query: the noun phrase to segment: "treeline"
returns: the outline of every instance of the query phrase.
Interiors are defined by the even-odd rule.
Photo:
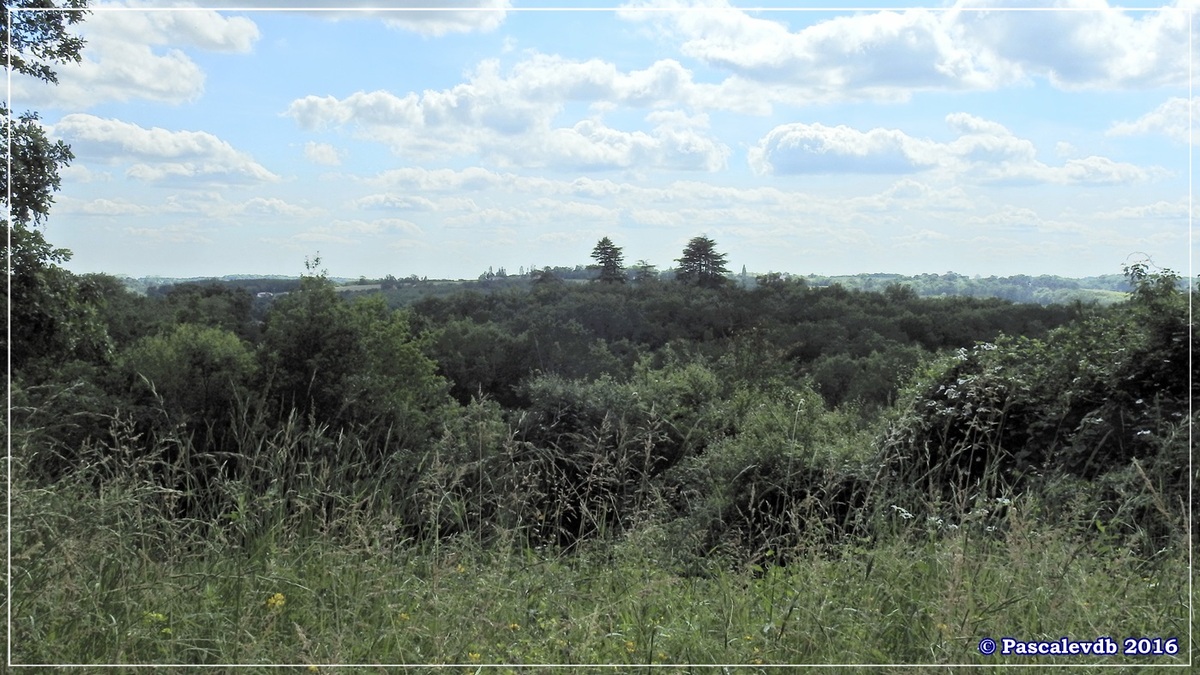
[[[813,287],[840,286],[848,290],[883,292],[890,286],[905,286],[921,297],[943,297],[956,296],[1003,299],[1018,303],[1047,305],[1079,302],[1107,304],[1120,301],[1132,290],[1125,276],[1117,274],[1072,278],[1050,275],[1027,275],[972,277],[956,273],[909,275],[879,273],[833,276],[812,274],[776,273],[754,273],[726,274],[730,284],[748,290],[779,281],[803,281]],[[391,275],[376,279],[362,277],[354,283],[361,285],[377,285],[393,307],[406,306],[427,295],[449,295],[463,288],[489,292],[508,289],[528,289],[534,284],[545,280],[577,283],[598,280],[602,274],[596,265],[521,267],[513,274],[503,267],[491,268],[472,280],[432,280],[414,275],[401,278]],[[300,282],[298,278],[261,277],[227,278],[218,279],[204,278],[181,280],[154,278],[122,279],[128,289],[143,294],[163,294],[176,285],[219,285],[230,288],[242,288],[256,294],[260,292],[280,293],[294,290]],[[643,260],[623,269],[629,283],[674,281],[677,271],[674,267],[662,270]],[[1179,289],[1186,290],[1186,284],[1181,280]]]
[[[1027,275],[974,277],[948,272],[944,274],[925,274],[910,276],[891,274],[863,274],[848,276],[828,276],[808,275],[804,277],[811,285],[824,286],[836,284],[849,288],[868,291],[881,291],[891,285],[899,284],[910,288],[921,297],[965,296],[972,297],[994,297],[1020,303],[1053,304],[1067,304],[1075,301],[1109,303],[1121,300],[1131,289],[1127,279],[1121,275],[1108,275],[1078,279],[1047,275],[1031,276]]]
[[[580,378],[628,375],[638,360],[668,347],[715,361],[743,351],[756,357],[754,368],[796,380],[811,377],[831,407],[853,402],[877,409],[891,402],[898,380],[926,356],[951,347],[967,346],[1002,334],[1039,336],[1071,319],[1080,310],[1064,306],[1019,305],[996,299],[955,298],[923,299],[903,287],[892,287],[883,293],[852,291],[839,286],[815,289],[802,280],[771,282],[749,291],[732,285],[706,289],[675,282],[645,282],[630,285],[586,284],[544,284],[527,291],[517,288],[488,293],[470,289],[450,296],[422,298],[410,305],[415,324],[432,334],[431,352],[461,403],[480,392],[507,405],[520,405],[519,384],[533,373],[553,373]]]

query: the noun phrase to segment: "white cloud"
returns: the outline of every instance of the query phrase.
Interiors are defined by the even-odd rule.
[[[620,219],[620,210],[603,205],[569,200],[565,201],[551,198],[537,198],[525,204],[531,210],[534,223],[544,224],[583,223],[610,225],[616,225]]]
[[[1200,123],[1200,98],[1193,99],[1190,106],[1186,98],[1173,97],[1133,122],[1121,122],[1113,124],[1106,133],[1111,136],[1143,135],[1148,134],[1162,134],[1178,142],[1187,143],[1189,139],[1189,115]],[[1200,135],[1192,142],[1200,144]]]
[[[1103,0],[1060,0],[1055,4],[1063,9],[1092,11],[1039,11],[1035,18],[1024,12],[951,12],[962,39],[1017,67],[1027,76],[1045,77],[1052,85],[1064,89],[1144,89],[1185,84],[1188,76],[1188,13],[1184,11],[1116,12]],[[1005,0],[962,0],[958,6],[966,8],[1005,7]],[[1187,3],[1177,2],[1174,6],[1181,7]]]
[[[416,211],[433,211],[437,209],[437,204],[431,200],[424,197],[403,194],[387,193],[369,195],[352,201],[351,205],[356,208],[367,210],[393,210]]]
[[[292,235],[293,240],[305,242],[339,244],[358,244],[369,238],[373,244],[378,243],[380,239],[389,240],[393,235],[402,234],[420,236],[424,234],[419,225],[404,219],[385,218],[372,220],[352,219],[336,219],[320,225],[314,226]]]
[[[81,25],[90,44],[98,39],[108,42],[142,43],[152,45],[170,44],[226,53],[249,53],[261,35],[257,26],[250,18],[239,16],[225,16],[211,9],[199,9],[189,4],[170,3],[165,6],[178,7],[178,11],[153,11],[141,12],[124,9],[117,11],[105,11],[109,8],[140,8],[161,7],[163,3],[131,2],[99,3],[90,7],[91,13]]]
[[[1058,4],[1069,11],[1082,8],[1097,10],[1052,12],[972,11],[992,7],[1006,10],[1011,3],[1001,0],[961,0],[946,10],[914,9],[865,12],[830,18],[792,32],[782,20],[752,16],[722,0],[629,2],[617,16],[651,25],[661,37],[676,43],[683,54],[756,85],[762,100],[800,104],[848,100],[906,101],[917,90],[992,90],[1039,77],[1062,89],[1145,89],[1187,82],[1187,13],[1182,11],[1129,12],[1112,11],[1102,0],[1063,0]],[[644,12],[635,9],[646,6],[681,10]]]
[[[234,213],[254,215],[279,215],[293,217],[307,217],[320,214],[324,210],[316,208],[307,208],[289,203],[281,199],[275,198],[268,198],[256,197],[236,206]]]
[[[225,17],[214,11],[193,9],[170,12],[105,11],[112,7],[143,7],[151,5],[135,3],[109,3],[94,6],[86,20],[79,24],[78,32],[87,40],[78,65],[58,66],[59,84],[53,85],[18,76],[13,79],[13,97],[22,103],[37,107],[55,106],[78,110],[111,101],[149,100],[175,104],[197,100],[204,91],[205,74],[181,48],[228,53],[248,53],[260,36],[257,25],[246,17]]]
[[[506,17],[506,10],[512,7],[510,0],[455,0],[453,9],[436,9],[441,3],[422,0],[344,0],[335,3],[328,0],[206,0],[202,4],[207,7],[262,8],[276,7],[320,10],[311,13],[328,20],[353,20],[360,19],[381,20],[388,26],[432,37],[454,33],[489,32],[502,25]]]
[[[1068,158],[1075,157],[1080,151],[1071,143],[1064,141],[1060,141],[1055,144],[1055,154],[1061,158]]]
[[[65,183],[79,183],[108,182],[112,180],[112,175],[108,172],[93,170],[81,164],[73,164],[59,168],[59,175]]]
[[[762,91],[773,100],[821,102],[849,98],[907,100],[915,89],[992,89],[1014,80],[1017,74],[1013,67],[956,38],[953,17],[945,13],[919,9],[856,14],[822,21],[793,32],[779,21],[751,16],[742,11],[729,11],[731,5],[723,0],[695,3],[667,1],[626,5],[686,8],[700,6],[726,11],[618,12],[623,19],[651,22],[665,37],[679,42],[683,54],[769,88]]]
[[[674,227],[681,226],[687,223],[687,219],[685,215],[679,212],[659,209],[642,209],[630,209],[629,216],[634,224],[655,227]]]
[[[979,197],[973,198],[960,186],[939,189],[922,182],[908,178],[903,178],[879,193],[844,200],[845,206],[851,211],[883,213],[894,213],[902,209],[907,211],[920,210],[928,212],[963,212],[985,206]]]
[[[1108,220],[1167,221],[1186,221],[1188,217],[1188,204],[1186,200],[1171,202],[1161,200],[1153,203],[1122,207],[1117,209],[1094,213],[1091,217]],[[1194,207],[1193,217],[1200,218],[1200,206]]]
[[[1024,234],[1043,233],[1062,233],[1066,232],[1080,234],[1088,232],[1086,227],[1072,220],[1045,219],[1039,213],[1027,207],[1008,204],[985,214],[968,216],[961,222],[964,227],[995,232],[1014,232]]]
[[[57,200],[56,209],[66,213],[102,216],[114,216],[141,215],[151,212],[150,208],[140,204],[136,204],[123,199],[117,199],[113,200],[102,198],[86,201],[70,198],[61,198]]]
[[[926,246],[933,242],[949,240],[949,236],[943,233],[928,229],[920,229],[920,230],[906,234],[894,236],[890,239],[898,245],[907,247],[918,246]]]
[[[690,73],[673,60],[660,60],[644,70],[621,72],[612,64],[596,59],[580,62],[535,53],[503,75],[497,60],[481,62],[465,82],[448,89],[398,95],[385,91],[357,92],[341,99],[331,96],[307,96],[293,101],[285,112],[304,130],[353,125],[359,137],[388,145],[396,154],[417,160],[450,156],[486,158],[503,166],[545,167],[575,169],[615,169],[640,165],[685,170],[714,171],[724,167],[731,150],[709,133],[707,115],[688,115],[675,107],[679,102],[698,101],[711,94],[692,82]],[[644,129],[619,130],[602,122],[602,113],[619,106],[654,109],[646,116]],[[569,102],[590,102],[593,115],[569,125],[554,124]]]
[[[156,242],[196,244],[210,244],[214,243],[211,238],[201,233],[200,228],[191,224],[172,224],[152,227],[131,227],[125,228],[125,232],[134,236]]]
[[[897,130],[877,128],[864,132],[842,125],[831,127],[820,124],[793,123],[777,126],[748,151],[748,160],[752,169],[758,174],[849,173],[906,173],[928,167],[934,164],[918,146],[930,144],[916,140]]]
[[[577,170],[600,170],[634,167],[716,171],[724,167],[731,150],[724,144],[691,128],[675,125],[669,120],[660,122],[649,131],[621,131],[592,120],[582,120],[571,127],[550,130],[539,138],[531,138],[518,153],[505,152],[497,158],[504,165],[532,167],[550,167]],[[491,148],[493,154],[500,148]]]
[[[49,129],[52,134],[67,141],[79,157],[97,159],[111,163],[132,162],[126,174],[141,180],[156,181],[172,177],[201,178],[214,181],[257,182],[278,181],[278,177],[243,152],[236,150],[228,143],[209,133],[200,131],[171,131],[157,127],[149,129],[123,121],[78,113],[65,116]]]
[[[472,212],[459,215],[446,217],[442,221],[444,225],[452,227],[466,227],[480,225],[494,226],[499,225],[513,225],[528,221],[529,213],[521,209],[509,208],[485,207]]]
[[[302,206],[275,197],[255,197],[244,201],[234,202],[226,200],[220,192],[195,191],[170,195],[159,204],[143,203],[138,204],[122,199],[98,199],[86,201],[65,197],[60,200],[58,206],[65,212],[92,215],[126,215],[149,216],[168,214],[176,216],[192,216],[209,221],[237,222],[239,216],[253,216],[260,220],[269,220],[276,216],[281,222],[293,222],[297,219],[318,217],[325,214],[326,210],[320,207]]]
[[[309,161],[319,165],[330,166],[337,166],[341,164],[341,154],[332,144],[312,142],[305,143],[304,150],[304,155]]]
[[[1033,142],[1018,137],[1001,124],[964,113],[951,113],[945,120],[958,137],[947,143],[912,137],[899,130],[876,128],[865,132],[845,126],[830,127],[820,124],[795,123],[782,125],[770,131],[748,153],[749,165],[758,174],[837,174],[906,173],[929,170],[983,184],[1028,184],[1097,185],[1132,183],[1162,176],[1165,172],[1157,168],[1148,169],[1098,156],[1070,159],[1060,166],[1051,166],[1039,161]]]
[[[393,218],[384,218],[367,221],[356,219],[340,219],[332,221],[328,227],[333,231],[349,233],[374,235],[392,232],[403,232],[409,234],[419,235],[423,233],[420,227],[409,220]]]
[[[478,191],[498,185],[503,181],[517,178],[512,174],[500,174],[478,167],[471,167],[458,171],[447,169],[427,169],[416,167],[407,167],[383,171],[377,176],[367,181],[372,185],[407,187],[425,191],[448,192],[462,190]]]

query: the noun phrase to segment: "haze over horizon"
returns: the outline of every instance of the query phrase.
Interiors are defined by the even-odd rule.
[[[13,75],[10,96],[13,111],[38,110],[50,136],[69,142],[77,158],[65,172],[45,232],[51,244],[73,250],[72,271],[175,278],[253,274],[298,276],[317,251],[331,276],[474,278],[491,268],[587,264],[595,242],[606,235],[624,249],[625,259],[671,268],[689,239],[702,233],[714,239],[734,271],[833,275],[862,273],[1092,276],[1119,273],[1122,263],[1146,253],[1158,265],[1191,276],[1189,115],[1197,0],[1114,9],[1101,0],[1066,0],[1061,11],[977,11],[1012,4],[982,0],[941,8],[868,11],[744,11],[722,0],[633,2],[604,11],[519,11],[528,3],[470,0],[477,11],[220,11],[160,2],[98,3],[77,29],[88,41],[81,65],[60,67],[58,86]],[[270,5],[262,2],[209,2],[204,7]],[[324,3],[302,0],[285,6],[316,8]],[[371,5],[421,6],[419,0]]]

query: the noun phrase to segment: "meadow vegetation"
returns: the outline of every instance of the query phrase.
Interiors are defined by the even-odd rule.
[[[545,287],[488,295],[467,291],[391,310],[380,295],[347,301],[313,264],[297,290],[257,312],[245,292],[190,284],[150,296],[130,295],[112,278],[91,278],[108,350],[25,363],[13,378],[13,663],[294,664],[332,673],[339,664],[425,664],[538,672],[538,664],[672,664],[682,673],[709,664],[986,664],[1039,663],[1050,657],[981,656],[980,638],[1179,637],[1179,653],[1137,657],[1070,657],[1073,663],[1145,665],[1188,661],[1189,422],[1187,297],[1171,272],[1130,267],[1128,301],[1112,306],[1039,307],[1002,301],[811,288],[799,280],[749,290],[658,281]]]

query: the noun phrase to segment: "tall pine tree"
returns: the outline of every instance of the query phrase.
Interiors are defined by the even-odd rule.
[[[601,270],[598,279],[601,283],[626,283],[626,276],[624,270],[622,249],[614,244],[608,237],[604,237],[596,245],[591,255],[597,264],[593,266]]]
[[[717,253],[715,242],[704,235],[690,240],[681,258],[676,260],[679,264],[675,279],[684,283],[709,288],[719,287],[727,282],[726,254]]]

